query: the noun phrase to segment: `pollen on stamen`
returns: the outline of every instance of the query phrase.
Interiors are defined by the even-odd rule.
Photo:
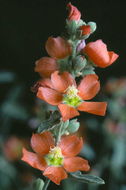
[[[48,153],[45,157],[46,163],[47,161],[48,166],[57,166],[57,167],[62,165],[63,163],[64,158],[61,151],[60,147],[55,147],[50,149],[49,154]]]

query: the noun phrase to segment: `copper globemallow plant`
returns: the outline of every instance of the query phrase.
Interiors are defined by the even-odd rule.
[[[31,146],[34,152],[30,152],[23,147],[23,153],[22,160],[38,170],[42,171],[42,174],[47,178],[45,182],[40,180],[36,187],[40,187],[46,190],[49,184],[50,180],[56,184],[59,185],[61,181],[69,177],[81,182],[89,183],[104,184],[104,180],[97,176],[81,173],[81,171],[85,172],[89,171],[90,167],[88,161],[77,155],[79,154],[83,146],[83,140],[75,134],[79,128],[80,125],[77,119],[71,119],[79,115],[79,111],[82,111],[101,116],[105,115],[107,104],[106,102],[100,102],[88,101],[96,96],[100,89],[100,82],[96,73],[95,72],[95,67],[99,67],[104,68],[111,65],[118,57],[118,55],[112,51],[108,51],[106,45],[101,39],[94,42],[90,42],[86,45],[86,40],[96,29],[96,22],[90,22],[87,23],[82,20],[80,11],[70,3],[67,5],[68,13],[68,17],[66,20],[66,29],[67,37],[49,37],[45,45],[45,49],[50,57],[43,57],[35,62],[35,72],[38,72],[41,78],[36,83],[32,89],[36,94],[36,96],[44,102],[53,106],[55,111],[46,112],[46,106],[40,111],[40,115],[44,112],[45,117],[41,119],[42,121],[39,126],[36,133],[31,136]]]

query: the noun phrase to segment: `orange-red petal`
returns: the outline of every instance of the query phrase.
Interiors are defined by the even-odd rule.
[[[78,110],[73,107],[69,106],[66,104],[59,104],[58,107],[61,113],[63,121],[65,121],[79,115],[79,112],[77,111]]]
[[[100,66],[98,67],[104,68],[112,64],[118,57],[119,56],[115,53],[110,51],[110,53],[107,49],[107,47],[105,43],[104,44],[102,40],[96,40],[98,41],[88,43],[85,47],[83,51],[83,52],[87,54],[91,61],[93,61],[95,65]]]
[[[38,90],[37,97],[43,100],[52,105],[57,105],[61,103],[62,99],[62,94],[53,89],[45,87],[40,87]]]
[[[71,74],[67,72],[63,72],[62,74],[58,74],[60,73],[58,71],[54,72],[51,76],[51,80],[54,88],[55,89],[58,91],[63,93],[68,87],[73,85],[76,86],[76,83],[74,79]]]
[[[91,33],[91,29],[90,25],[82,25],[82,27],[81,25],[79,29],[82,31],[82,35],[89,35]]]
[[[84,103],[80,103],[82,104],[78,106],[78,110],[81,111],[83,111],[97,115],[104,116],[106,111],[107,103],[105,102],[82,102]]]
[[[38,133],[32,135],[31,141],[31,145],[33,150],[40,155],[43,155],[48,154],[48,153],[50,149],[50,147],[54,147],[54,141],[53,137],[50,132],[47,131],[39,134],[36,134]]]
[[[57,167],[49,166],[51,167],[47,167],[47,170],[46,168],[43,174],[43,175],[47,177],[56,184],[59,185],[61,181],[62,180],[67,178],[68,177],[67,174],[63,168],[64,167]]]
[[[97,94],[100,89],[100,84],[98,80],[98,76],[94,74],[90,74],[86,76],[81,80],[80,86],[79,84],[78,88],[79,92],[78,94],[83,100],[87,100],[91,99]]]
[[[46,87],[53,88],[53,86],[51,80],[49,78],[45,78],[38,81],[39,84],[39,87]]]
[[[114,61],[115,63],[116,59],[120,56],[118,55],[112,51],[107,52],[109,53],[110,61],[110,66]]]
[[[57,70],[58,70],[58,65],[55,59],[53,58],[48,57],[44,57],[40,59],[35,62],[35,72],[39,72],[40,76],[45,77],[50,77],[53,72]]]
[[[69,43],[64,39],[60,37],[55,38],[51,37],[49,37],[46,43],[46,46],[45,46],[48,53],[51,57],[58,59],[62,59],[66,57],[71,54],[71,47]]]
[[[82,171],[89,171],[90,167],[87,160],[84,159],[80,157],[71,157],[69,158],[65,158],[64,160],[64,164],[63,165],[66,171],[69,172],[75,172],[79,170]]]
[[[72,157],[77,155],[81,150],[83,146],[83,139],[78,137],[74,135],[70,135],[72,136],[64,136],[62,137],[60,142],[58,146],[61,148],[62,154],[66,157]]]
[[[24,147],[23,150],[23,156],[21,160],[25,161],[27,163],[33,167],[34,168],[38,169],[42,171],[45,170],[45,169],[47,166],[46,162],[43,157],[41,157],[35,153],[34,153],[27,151]]]
[[[68,20],[72,20],[79,21],[81,17],[81,14],[79,10],[74,6],[70,3],[68,3],[67,8],[68,6],[69,10]]]

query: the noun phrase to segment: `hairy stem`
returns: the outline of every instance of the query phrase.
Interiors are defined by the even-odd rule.
[[[49,186],[50,180],[47,178],[45,182],[42,190],[47,190],[48,186]]]

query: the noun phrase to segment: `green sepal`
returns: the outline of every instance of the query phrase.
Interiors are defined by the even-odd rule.
[[[80,72],[82,72],[82,76],[85,76],[89,74],[95,74],[94,68],[95,69],[92,65],[88,65]]]
[[[33,182],[32,187],[33,190],[42,190],[44,186],[44,181],[41,179],[39,178]]]
[[[78,172],[70,173],[69,176],[70,177],[73,179],[83,183],[93,184],[97,184],[101,185],[105,184],[104,180],[97,176],[93,175],[83,174],[79,171]]]
[[[72,62],[69,58],[68,56],[67,58],[63,59],[57,60],[59,66],[59,70],[62,72],[66,71],[69,72],[72,70]]]
[[[73,60],[74,66],[75,77],[76,76],[80,76],[81,74],[82,68],[83,70],[86,65],[87,65],[87,61],[86,58],[85,58],[80,55],[78,56]]]
[[[66,26],[68,33],[68,34],[72,35],[76,34],[77,26],[78,28],[76,21],[72,20],[71,21],[67,20],[66,21]]]
[[[87,25],[89,25],[91,29],[91,33],[95,32],[95,31],[97,27],[96,23],[94,22],[88,22]]]
[[[69,123],[68,127],[67,128],[67,133],[72,134],[70,133],[75,133],[79,128],[80,127],[80,123],[76,121],[78,120],[76,119],[72,119],[74,120],[70,120]]]
[[[78,28],[83,25],[87,25],[86,24],[81,18],[77,23],[77,26]]]
[[[61,117],[59,112],[57,111],[55,111],[50,114],[48,119],[43,121],[42,122],[39,126],[37,131],[39,132],[37,133],[40,133],[45,130],[50,130],[48,129],[52,128],[52,126],[56,124],[56,122],[57,124],[60,118]]]

